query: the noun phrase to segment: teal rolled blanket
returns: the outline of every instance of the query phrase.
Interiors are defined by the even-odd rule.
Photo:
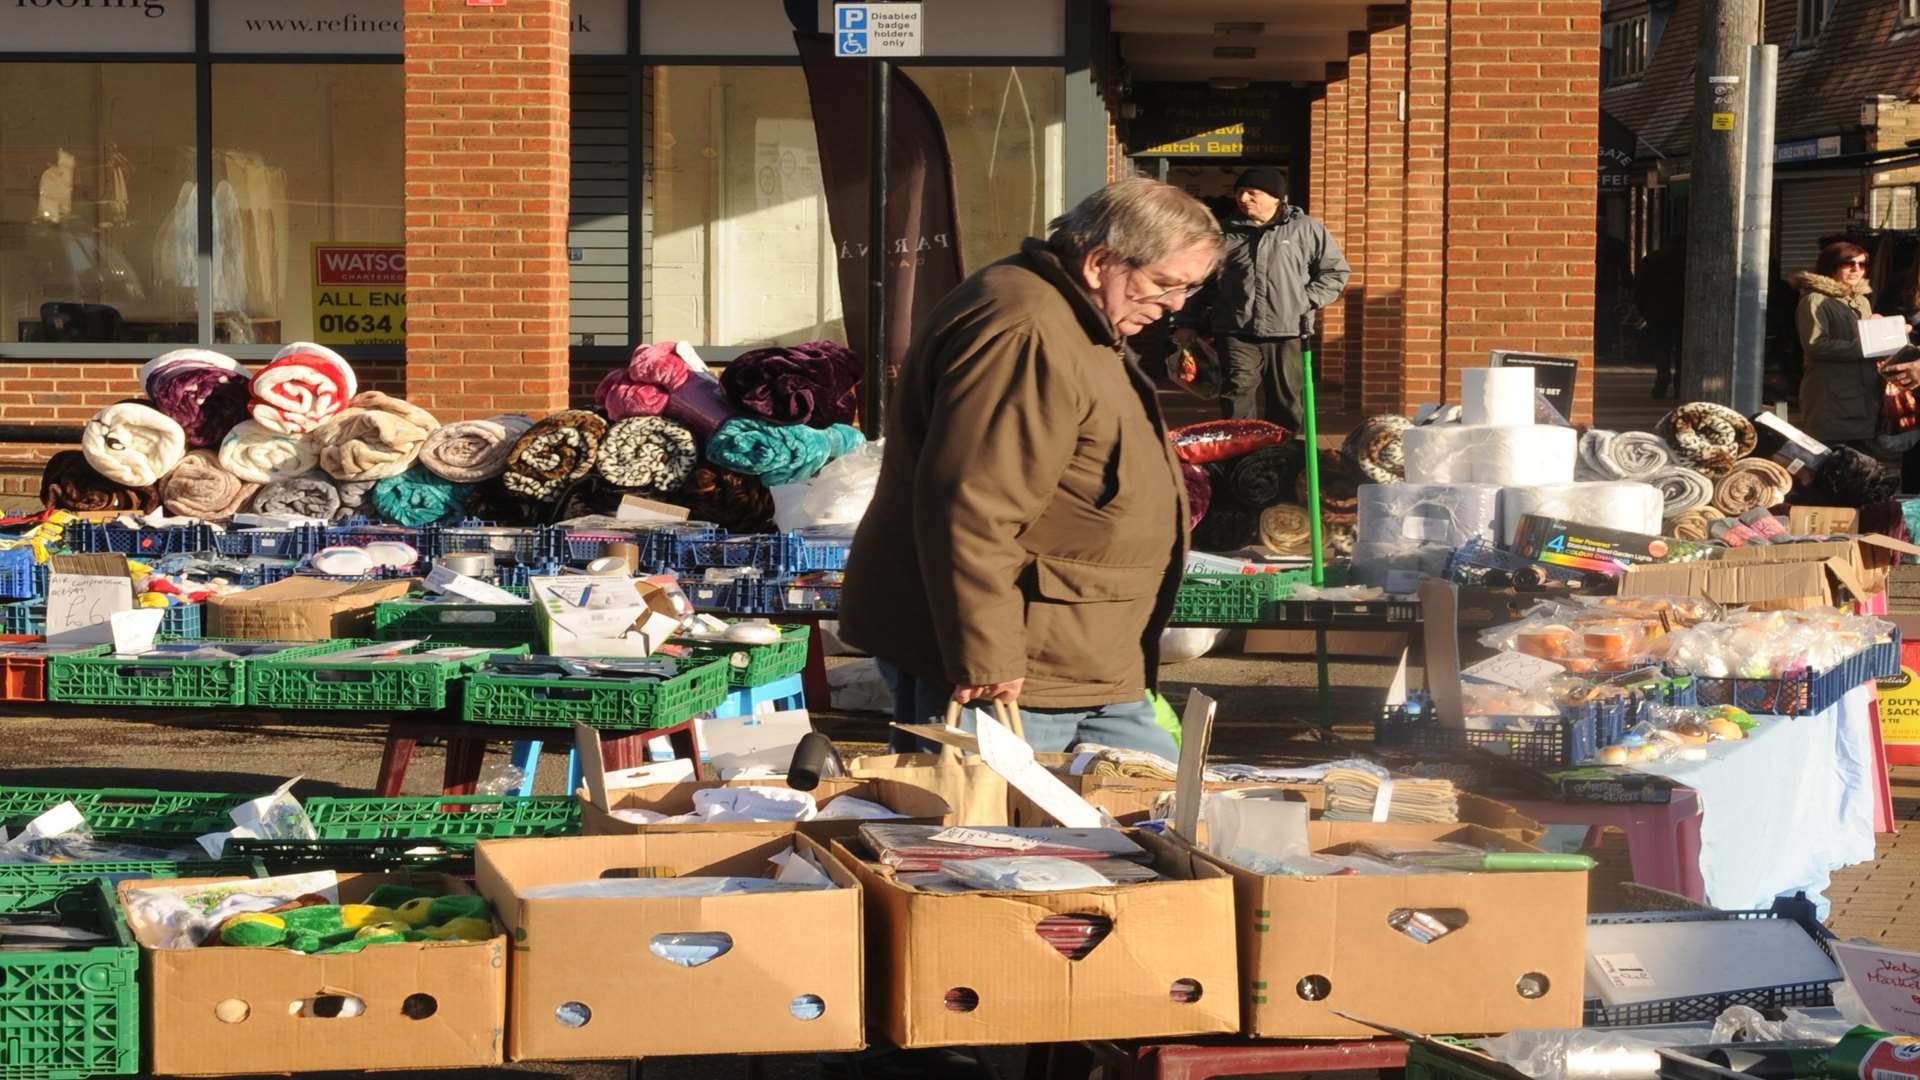
[[[744,474],[756,476],[769,486],[802,482],[811,478],[828,463],[865,443],[864,435],[851,425],[835,424],[823,429],[747,418],[734,418],[723,423],[708,442],[706,456],[714,464]]]

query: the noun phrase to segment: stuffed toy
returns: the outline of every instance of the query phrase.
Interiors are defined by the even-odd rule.
[[[372,945],[413,941],[482,941],[492,936],[493,926],[485,898],[475,895],[436,896],[407,886],[382,885],[375,888],[364,903],[332,904],[317,896],[306,895],[267,910],[236,915],[223,922],[214,937],[221,945],[254,948],[284,948],[305,953],[328,954],[354,953]]]

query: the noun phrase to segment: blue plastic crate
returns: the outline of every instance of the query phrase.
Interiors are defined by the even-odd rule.
[[[135,557],[153,557],[182,552],[215,550],[214,533],[210,525],[200,524],[157,527],[132,527],[111,523],[74,522],[67,526],[63,535],[66,545],[73,551],[83,553],[117,553]]]
[[[254,557],[288,559],[304,558],[325,547],[325,527],[316,525],[305,525],[281,529],[252,529],[239,531],[239,535],[245,538],[246,554]]]
[[[430,558],[459,553],[492,553],[497,560],[503,557],[528,565],[545,565],[557,562],[565,557],[564,531],[548,526],[505,527],[474,519],[466,519],[456,524],[429,527],[423,539],[423,555]]]
[[[350,546],[363,547],[371,543],[389,541],[408,544],[425,555],[428,543],[427,529],[387,524],[356,516],[336,525],[326,527],[324,531],[324,546]]]
[[[766,615],[777,614],[783,610],[783,583],[776,580],[743,577],[730,582],[718,583],[697,582],[683,584],[682,588],[695,608],[736,614]]]
[[[229,527],[217,531],[214,535],[213,550],[219,554],[236,557],[244,557],[250,554],[250,543],[246,530],[237,530]]]
[[[15,549],[0,552],[0,599],[28,599],[45,595],[41,575],[36,572],[40,566],[31,547],[23,546]]]
[[[841,570],[845,569],[852,538],[816,538],[801,534],[793,568],[794,572]]]
[[[529,578],[536,576],[551,576],[559,574],[562,569],[558,566],[510,565],[496,566],[494,574],[482,578],[502,588],[517,590],[524,594],[529,586]]]
[[[0,633],[13,634],[40,635],[45,633],[46,600],[32,599],[0,606]],[[165,609],[158,632],[163,635],[197,638],[202,634],[204,605],[196,603],[172,606]]]
[[[1691,680],[1696,703],[1704,705],[1730,704],[1756,715],[1800,716],[1819,714],[1836,704],[1850,691],[1871,680],[1899,674],[1900,636],[1896,629],[1890,639],[1853,654],[1831,669],[1776,678],[1754,679],[1693,676]]]

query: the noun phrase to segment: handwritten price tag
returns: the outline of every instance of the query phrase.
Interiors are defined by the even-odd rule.
[[[1875,1025],[1885,1031],[1905,1035],[1920,1035],[1920,953],[1834,941],[1834,955],[1847,981],[1854,988]]]
[[[1031,838],[952,826],[929,837],[933,841],[1000,850],[1024,851],[1040,846],[1040,841]]]
[[[1467,678],[1500,685],[1523,691],[1535,688],[1565,671],[1564,667],[1552,661],[1516,652],[1502,652],[1494,657],[1463,669],[1461,674]]]

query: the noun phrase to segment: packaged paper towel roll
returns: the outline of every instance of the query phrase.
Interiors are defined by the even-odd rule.
[[[1472,462],[1467,453],[1476,431],[1456,424],[1439,424],[1430,426],[1416,426],[1403,433],[1402,442],[1406,481],[1411,484],[1439,484],[1468,483],[1472,481]]]
[[[1469,479],[1473,482],[1503,486],[1532,486],[1571,482],[1577,462],[1577,434],[1573,429],[1544,425],[1466,428],[1473,436],[1469,450],[1472,467]]]
[[[1527,367],[1473,368],[1462,371],[1462,423],[1468,426],[1511,425],[1527,425],[1533,423],[1535,412],[1534,369]]]
[[[1361,486],[1358,490],[1357,544],[1401,551],[1431,544],[1453,550],[1476,539],[1493,540],[1497,518],[1499,487],[1479,484],[1389,484]]]
[[[1664,501],[1659,490],[1647,484],[1634,481],[1603,481],[1508,487],[1499,496],[1500,533],[1504,543],[1511,544],[1517,535],[1522,517],[1529,514],[1555,518],[1573,523],[1594,525],[1660,536]]]

